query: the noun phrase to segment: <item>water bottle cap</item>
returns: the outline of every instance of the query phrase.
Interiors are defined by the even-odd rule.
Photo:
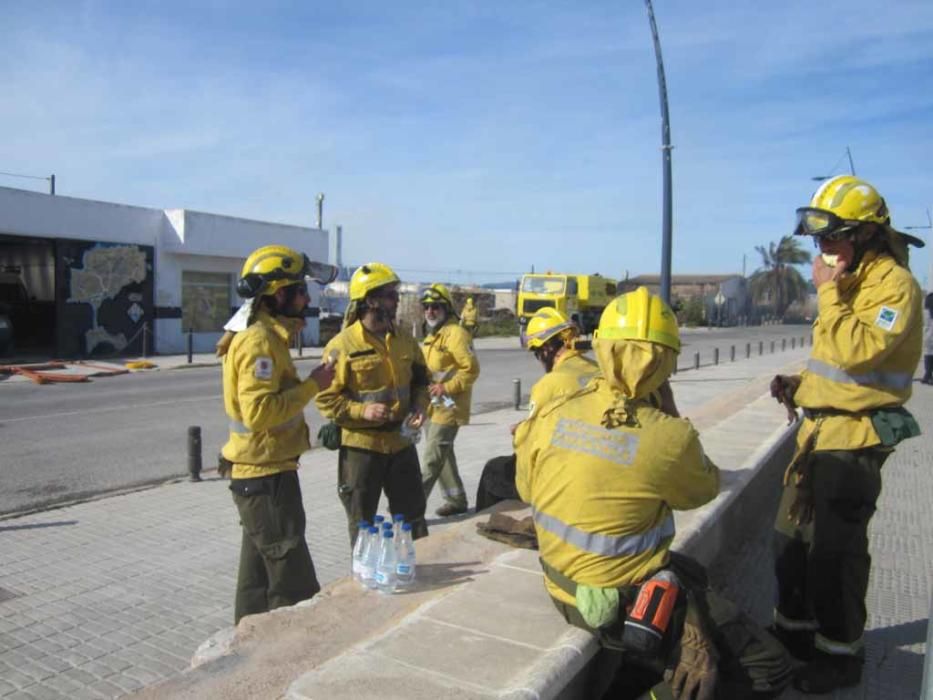
[[[386,529],[383,533],[383,537],[386,538],[391,538],[395,535],[393,535],[393,531],[390,529]]]
[[[393,528],[393,524],[390,522],[386,521],[382,523],[382,526],[383,530],[386,530],[391,531]]]
[[[375,526],[370,526],[368,530],[369,534],[378,534],[379,530],[379,528]]]
[[[404,515],[402,514],[394,514],[393,517],[393,521],[397,521],[400,522],[404,521]]]
[[[364,520],[360,520],[358,523],[358,529],[367,529],[370,527],[370,523],[368,521]]]
[[[409,532],[413,529],[411,523],[403,523],[402,528],[403,531]]]
[[[374,518],[374,523],[382,523],[385,519],[386,518],[382,515],[376,515]]]

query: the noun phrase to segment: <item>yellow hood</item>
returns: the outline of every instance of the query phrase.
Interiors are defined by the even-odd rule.
[[[604,416],[603,423],[606,427],[614,427],[620,424],[633,424],[635,414],[630,406],[633,402],[646,398],[666,381],[673,372],[676,354],[672,349],[652,342],[633,340],[610,340],[596,338],[593,343],[595,355],[603,376],[618,399]]]

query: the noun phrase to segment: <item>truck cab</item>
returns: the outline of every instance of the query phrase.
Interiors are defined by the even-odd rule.
[[[525,327],[532,316],[541,308],[550,307],[562,312],[580,326],[582,333],[589,334],[596,328],[602,311],[615,294],[615,281],[597,274],[593,275],[584,275],[546,272],[526,274],[521,277],[517,302],[517,314],[520,325],[520,335],[523,347],[525,343]]]

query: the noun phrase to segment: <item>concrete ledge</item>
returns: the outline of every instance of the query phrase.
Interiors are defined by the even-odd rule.
[[[513,549],[477,535],[474,525],[487,517],[481,513],[418,542],[418,585],[412,591],[390,596],[364,590],[347,578],[329,586],[309,604],[244,618],[232,638],[217,640],[216,653],[204,647],[200,665],[184,676],[141,691],[137,697],[234,700],[238,698],[283,697],[293,700],[336,700],[378,695],[384,698],[503,698],[518,699],[583,698],[589,696],[599,647],[593,637],[566,624],[554,608],[545,591],[535,551]],[[783,413],[768,396],[759,396],[717,423],[710,420],[701,431],[706,452],[722,471],[722,492],[710,505],[696,511],[676,514],[676,548],[709,563],[729,538],[741,532],[741,522],[748,513],[758,509],[766,491],[777,486],[796,427],[782,425]],[[513,502],[499,506],[521,516],[526,506]]]

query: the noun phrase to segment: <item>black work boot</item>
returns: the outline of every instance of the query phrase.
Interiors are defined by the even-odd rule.
[[[767,629],[774,637],[778,639],[792,656],[799,661],[810,662],[814,655],[814,632],[807,630],[797,630],[793,631],[785,629],[776,625],[771,625]]]
[[[450,502],[447,503],[435,510],[435,514],[441,517],[448,517],[461,514],[466,513],[468,509],[466,505],[460,506]]]
[[[845,688],[858,685],[861,681],[863,659],[857,656],[845,655],[833,655],[817,650],[813,653],[813,659],[798,673],[793,682],[793,686],[799,691],[808,694],[819,694],[828,693],[840,688]]]

